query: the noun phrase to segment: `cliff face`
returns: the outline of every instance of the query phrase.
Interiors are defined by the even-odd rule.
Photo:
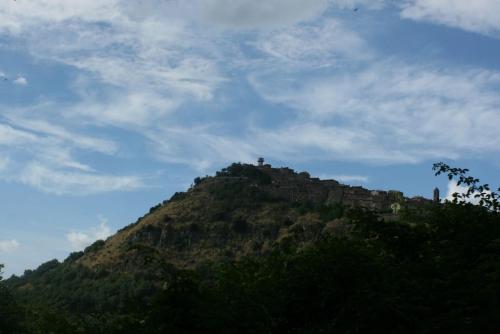
[[[314,242],[329,235],[348,233],[349,227],[342,219],[343,207],[361,207],[374,210],[386,216],[401,206],[429,202],[423,199],[416,201],[405,198],[402,193],[394,191],[372,191],[359,187],[351,187],[332,180],[322,180],[310,177],[308,173],[297,173],[288,168],[273,168],[268,165],[259,166],[234,164],[213,176],[195,180],[195,184],[186,193],[177,193],[169,200],[151,209],[150,213],[98,245],[78,259],[77,263],[91,268],[100,267],[122,271],[133,271],[144,266],[150,260],[149,255],[179,267],[193,268],[215,260],[234,260],[244,256],[266,254],[274,246],[286,247],[292,243],[299,246]]]

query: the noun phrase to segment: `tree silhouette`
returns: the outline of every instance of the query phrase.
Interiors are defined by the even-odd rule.
[[[471,198],[479,199],[479,205],[485,207],[489,210],[496,212],[500,212],[500,188],[498,188],[497,192],[491,191],[489,184],[481,184],[479,179],[468,175],[469,170],[467,169],[451,167],[443,162],[433,164],[433,168],[436,176],[442,174],[447,174],[449,180],[457,179],[457,186],[464,185],[466,186],[466,191],[461,193],[455,192],[453,195],[453,203],[463,205],[469,203]]]

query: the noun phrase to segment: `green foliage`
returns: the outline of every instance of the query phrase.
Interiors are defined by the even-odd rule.
[[[255,209],[260,207],[264,204],[278,201],[274,198],[268,192],[257,186],[252,186],[252,180],[243,178],[241,179],[235,179],[227,180],[227,182],[217,182],[211,185],[207,192],[218,202],[218,207],[212,208],[224,215],[228,215],[228,213],[236,209]]]
[[[70,263],[74,262],[80,258],[84,255],[84,252],[82,251],[78,251],[80,252],[74,252],[70,253],[70,254],[64,261],[64,263]]]
[[[74,265],[71,261],[66,261],[62,264],[52,261],[42,265],[37,269],[27,273],[21,277],[16,277],[9,279],[8,284],[9,289],[14,292],[18,300],[26,305],[33,313],[28,315],[37,319],[44,319],[53,317],[52,313],[58,314],[67,313],[72,318],[87,322],[97,315],[108,314],[110,319],[135,311],[137,305],[144,305],[147,299],[151,297],[155,289],[150,273],[146,272],[140,275],[130,276],[106,270],[90,270],[84,267]]]
[[[498,278],[500,274],[500,216],[479,207],[448,204],[442,207],[434,207],[425,220],[417,224],[405,221],[393,222],[380,221],[372,212],[360,210],[350,211],[347,216],[357,226],[352,237],[325,240],[300,251],[292,249],[284,253],[277,251],[270,257],[257,259],[251,258],[237,263],[220,265],[213,273],[214,279],[205,280],[194,272],[185,272],[174,278],[166,290],[160,292],[147,317],[151,333],[322,333],[326,332],[355,333],[496,333],[500,328],[500,322],[495,315],[500,309]],[[153,328],[163,328],[156,332]]]
[[[157,210],[162,207],[162,203],[160,203],[154,206],[149,209],[149,214],[150,214],[156,211]]]
[[[266,173],[257,167],[253,165],[249,164],[234,163],[227,168],[225,168],[215,174],[218,177],[240,177],[249,179],[260,184],[270,184],[272,180],[270,176]]]
[[[479,205],[483,206],[492,211],[500,212],[500,187],[497,189],[498,193],[494,191],[491,191],[489,184],[481,184],[479,179],[473,177],[468,175],[469,169],[453,168],[442,162],[440,162],[433,165],[433,170],[436,170],[435,175],[447,174],[449,180],[457,178],[457,186],[463,185],[466,186],[466,192],[462,193],[453,193],[453,203],[464,205],[468,203],[471,198],[475,198],[478,199]]]
[[[342,218],[346,211],[344,206],[339,203],[335,203],[327,205],[323,204],[315,204],[309,201],[303,202],[297,202],[293,203],[293,207],[296,209],[299,214],[303,215],[307,213],[319,213],[320,219],[324,222],[330,221],[338,218]]]
[[[186,198],[187,194],[188,193],[182,192],[177,192],[170,198],[169,202],[173,202],[182,200],[182,199]]]
[[[4,285],[2,281],[2,272],[4,265],[0,263],[0,334],[8,334],[15,333],[20,331],[20,320],[19,313],[20,310],[18,305],[8,290]]]
[[[105,243],[103,240],[97,240],[89,246],[84,249],[84,253],[86,254],[96,252],[104,247]]]
[[[200,177],[196,177],[193,182],[195,186],[200,184],[202,180],[202,178]]]
[[[333,203],[335,204],[327,205],[323,205],[319,206],[316,210],[319,212],[321,220],[327,222],[325,221],[330,221],[338,218],[342,218],[345,212],[345,207],[338,203]]]

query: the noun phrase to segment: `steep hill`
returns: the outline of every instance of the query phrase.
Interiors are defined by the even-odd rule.
[[[403,206],[423,205],[430,202],[422,198],[407,199],[399,191],[372,191],[362,188],[343,185],[336,181],[313,178],[306,172],[298,173],[288,168],[273,168],[269,165],[234,164],[218,172],[215,176],[195,179],[195,183],[187,192],[177,193],[169,200],[151,208],[150,212],[135,223],[126,227],[104,242],[98,242],[82,253],[73,255],[77,263],[89,268],[105,268],[128,272],[142,268],[152,255],[180,268],[193,268],[215,260],[234,260],[245,256],[266,254],[275,246],[285,247],[290,244],[305,245],[336,233],[345,233],[348,228],[340,218],[345,207],[366,207],[389,219],[394,218],[394,212]]]
[[[2,284],[17,303],[6,305],[24,333],[294,333],[499,333],[500,287],[500,214],[488,208],[463,202],[437,204],[420,197],[409,199],[395,191],[374,191],[343,185],[333,180],[320,180],[287,168],[233,164],[211,177],[197,178],[191,188],[152,208],[148,214],[104,241],[98,241],[81,252],[71,254],[62,264],[55,259]],[[349,211],[348,207],[371,209]]]

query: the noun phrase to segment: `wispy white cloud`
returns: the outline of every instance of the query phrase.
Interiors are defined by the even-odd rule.
[[[18,177],[19,181],[23,183],[34,187],[46,192],[61,195],[65,194],[74,195],[85,195],[105,192],[118,191],[129,191],[138,189],[144,187],[143,180],[136,176],[120,176],[100,174],[96,174],[74,171],[61,170],[35,162],[31,162],[21,171]]]
[[[0,253],[8,253],[12,252],[16,250],[20,247],[20,245],[18,241],[14,239],[10,240],[0,240]]]
[[[16,129],[9,125],[0,123],[0,145],[11,145],[15,146],[34,142],[39,138],[35,135],[18,129]]]
[[[142,91],[130,91],[127,95],[122,92],[109,94],[104,100],[90,96],[86,97],[80,102],[68,108],[70,113],[69,117],[76,119],[86,119],[89,123],[100,124],[107,126],[118,126],[141,133],[147,129],[160,119],[163,119],[174,111],[178,107],[181,102],[178,97],[174,97],[164,96],[146,90]]]
[[[286,24],[290,24],[310,19],[322,13],[328,6],[328,0],[311,0],[307,1],[297,0],[268,0],[264,1],[260,0],[206,0],[201,2],[202,3],[204,15],[210,20],[215,23],[230,27],[243,28],[264,28],[280,26]]]
[[[17,78],[13,80],[13,84],[21,86],[27,86],[28,84],[28,82],[26,78],[22,76],[21,76],[17,77]]]
[[[280,138],[287,138],[292,143],[330,150],[330,158],[345,157],[356,160],[373,159],[395,163],[400,162],[416,162],[435,157],[445,157],[454,158],[480,150],[484,152],[497,152],[500,143],[495,124],[500,124],[500,99],[496,92],[500,84],[500,73],[481,69],[464,71],[439,69],[432,66],[410,65],[394,61],[376,62],[365,70],[352,73],[341,72],[327,76],[317,76],[298,84],[290,84],[291,81],[276,80],[270,75],[250,77],[250,81],[258,93],[269,101],[289,107],[297,113],[302,124],[309,122],[308,126],[293,124],[274,132],[274,142],[280,142]]]
[[[32,136],[31,138],[37,141],[47,139],[53,141],[53,140],[64,142],[66,145],[71,144],[78,148],[89,150],[106,154],[113,154],[117,149],[117,144],[110,140],[103,139],[71,132],[62,126],[56,125],[47,121],[33,118],[32,114],[33,110],[31,109],[26,112],[26,117],[19,116],[24,110],[15,110],[7,115],[10,124],[15,126],[19,129],[18,132],[24,136]]]
[[[20,34],[38,24],[42,24],[48,21],[55,22],[61,22],[73,19],[81,19],[94,21],[103,20],[110,17],[110,12],[111,14],[120,0],[105,0],[98,2],[91,2],[83,0],[76,0],[69,3],[63,0],[53,0],[49,1],[37,0],[31,1],[21,1],[5,3],[0,10],[0,29],[8,32],[12,34]]]
[[[327,124],[321,125],[314,122],[297,122],[288,124],[276,129],[255,129],[256,145],[262,149],[266,155],[274,156],[282,160],[295,161],[320,160],[329,161],[333,160],[342,161],[362,161],[368,163],[414,163],[417,159],[411,154],[402,149],[385,147],[378,143],[376,134],[366,129],[352,127],[341,127]]]
[[[202,171],[222,161],[252,161],[259,154],[282,160],[345,160],[384,163],[413,163],[432,158],[458,157],[473,152],[497,152],[500,145],[496,128],[500,103],[496,91],[500,84],[500,74],[488,70],[455,68],[444,71],[437,66],[412,65],[396,60],[379,61],[376,53],[350,23],[337,18],[324,18],[324,13],[357,8],[363,9],[380,9],[386,1],[350,0],[269,0],[265,1],[233,0],[153,1],[104,0],[97,2],[77,0],[69,4],[63,0],[34,0],[0,7],[0,30],[18,40],[33,56],[71,66],[78,73],[70,88],[79,98],[70,105],[57,101],[18,112],[2,111],[8,121],[0,126],[0,143],[7,151],[17,149],[27,156],[10,164],[20,171],[13,178],[48,192],[62,194],[139,189],[143,179],[133,175],[117,176],[99,172],[99,168],[82,158],[86,151],[114,157],[126,146],[98,134],[117,129],[135,135],[149,145],[150,158],[164,162],[186,164]],[[231,118],[217,120],[217,126],[207,125],[211,110],[228,108],[223,102],[231,98],[225,89],[246,79],[272,110],[288,111],[287,118],[263,124],[250,119],[233,126]],[[412,8],[429,7],[431,1],[407,1],[402,16],[410,15]],[[454,131],[442,131],[444,125]]]
[[[220,135],[211,131],[210,127],[205,126],[191,127],[160,127],[160,131],[147,134],[148,139],[153,143],[153,150],[155,156],[162,161],[172,163],[189,165],[194,169],[200,172],[204,172],[217,163],[234,161],[247,162],[253,162],[259,153],[259,148],[257,143],[247,139],[233,136],[224,135]]]
[[[497,35],[500,31],[500,18],[498,14],[500,11],[500,2],[496,0],[476,0],[472,1],[468,0],[410,0],[405,3],[402,10],[401,15],[404,18],[435,23],[458,28],[469,31],[485,34],[492,34]]]
[[[91,85],[72,87],[82,93],[86,105],[94,102],[94,109],[100,109],[95,118],[117,120],[147,119],[151,121],[161,112],[165,113],[182,104],[193,100],[206,101],[213,99],[215,89],[224,81],[211,54],[218,49],[210,41],[210,36],[204,30],[195,27],[196,14],[189,14],[190,5],[178,2],[156,0],[146,4],[130,1],[104,0],[94,4],[79,0],[70,6],[64,1],[54,0],[48,1],[35,0],[18,6],[9,6],[0,10],[0,18],[6,18],[0,25],[23,40],[34,56],[61,62],[72,66],[91,76]],[[129,96],[129,107],[121,111],[120,118],[106,105],[120,100]],[[98,81],[100,89],[95,89]],[[16,26],[12,31],[9,26]],[[9,24],[9,19],[15,23]]]
[[[89,136],[70,131],[61,126],[55,125],[43,120],[31,119],[22,116],[26,112],[15,108],[14,112],[4,112],[4,118],[10,123],[0,124],[0,151],[5,157],[0,160],[0,177],[7,180],[19,182],[32,186],[48,193],[78,195],[90,194],[102,192],[132,190],[143,186],[142,178],[135,176],[117,176],[100,173],[89,165],[75,158],[76,153],[82,151],[92,151],[101,154],[112,155],[117,151],[117,146],[113,141]],[[30,115],[31,110],[26,111]]]
[[[134,188],[132,179],[115,178],[97,173],[92,166],[75,158],[75,151],[89,150],[111,155],[116,152],[116,144],[102,139],[78,134],[79,122],[84,119],[84,124],[118,127],[139,134],[152,143],[160,161],[186,163],[200,170],[210,167],[214,162],[235,160],[252,161],[259,148],[249,140],[252,134],[242,132],[238,138],[192,124],[179,124],[176,112],[186,105],[216,102],[217,90],[228,81],[233,64],[253,64],[238,48],[223,40],[231,40],[234,35],[231,29],[235,27],[252,30],[258,27],[258,37],[252,39],[265,58],[266,67],[284,60],[299,66],[310,62],[315,67],[328,65],[332,58],[365,54],[361,38],[338,22],[322,20],[319,25],[307,24],[299,28],[295,24],[316,18],[332,5],[341,8],[370,2],[314,0],[306,2],[285,0],[253,1],[240,0],[234,1],[216,0],[187,2],[169,1],[155,1],[139,4],[132,1],[104,0],[98,3],[77,1],[70,6],[62,0],[34,1],[0,9],[0,29],[19,38],[33,55],[72,66],[81,73],[71,88],[79,95],[80,101],[67,106],[55,103],[35,108],[38,116],[34,120],[31,112],[10,115],[10,126],[21,134],[30,136],[35,148],[22,147],[34,157],[26,165],[18,179],[25,183],[53,193],[72,193],[68,187],[76,187],[75,193],[92,193],[98,189],[121,189]],[[97,184],[91,190],[80,183]],[[314,54],[318,54],[315,62],[307,60]],[[267,32],[278,28],[279,34]],[[270,38],[276,39],[271,43],[265,41]]]
[[[379,9],[383,7],[387,1],[385,0],[310,0],[306,1],[300,0],[202,0],[197,4],[201,4],[202,12],[202,16],[210,22],[224,27],[244,29],[270,29],[295,24],[314,19],[324,13],[327,9],[331,7],[351,10],[360,7],[368,9]]]
[[[364,41],[358,34],[347,28],[338,20],[329,19],[327,20],[322,20],[320,24],[309,24],[284,28],[270,33],[264,34],[254,44],[257,49],[274,58],[278,63],[273,65],[287,67],[289,71],[291,66],[299,67],[303,70],[312,67],[322,67],[335,65],[340,58],[347,58],[351,60],[369,59],[371,53]]]
[[[108,220],[104,217],[100,215],[99,218],[100,223],[98,227],[93,228],[88,231],[84,232],[78,231],[72,231],[66,235],[66,239],[70,242],[71,246],[74,251],[78,251],[83,249],[98,240],[104,240],[112,234],[112,232],[108,225]]]
[[[188,32],[178,20],[167,20],[162,16],[156,16],[158,9],[165,9],[164,1],[156,1],[160,6],[140,17],[137,4],[126,1],[104,0],[96,4],[77,0],[69,6],[66,2],[57,0],[47,1],[34,0],[0,7],[0,30],[20,40],[34,56],[70,65],[79,70],[81,74],[71,87],[81,98],[79,102],[68,104],[57,101],[47,102],[22,109],[3,105],[1,112],[5,119],[0,125],[0,145],[15,158],[9,169],[2,171],[2,178],[25,183],[46,192],[58,194],[91,194],[99,192],[133,190],[143,186],[142,178],[134,175],[116,176],[103,173],[80,158],[87,151],[113,156],[118,152],[118,145],[113,141],[98,136],[104,126],[120,127],[134,132],[151,131],[157,121],[186,101],[198,100],[203,101],[212,99],[215,87],[223,80],[218,74],[214,63],[196,51],[198,39],[195,35],[184,36]]]

